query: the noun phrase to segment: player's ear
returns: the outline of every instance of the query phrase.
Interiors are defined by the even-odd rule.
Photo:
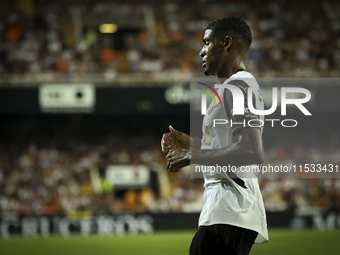
[[[223,39],[223,44],[224,50],[225,52],[229,52],[231,48],[233,41],[232,37],[228,35],[226,35]]]

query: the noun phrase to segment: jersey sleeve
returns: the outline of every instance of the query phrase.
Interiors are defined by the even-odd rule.
[[[250,127],[257,128],[261,129],[261,123],[260,116],[254,114],[249,111],[248,102],[248,89],[249,85],[245,81],[241,80],[233,80],[229,82],[228,81],[228,85],[233,85],[237,87],[242,91],[244,98],[244,115],[233,115],[233,97],[232,92],[228,89],[224,89],[224,100],[226,112],[231,125],[232,125],[232,132],[233,134],[238,131],[242,129]],[[255,104],[256,100],[254,93],[253,92],[252,97],[253,106]]]

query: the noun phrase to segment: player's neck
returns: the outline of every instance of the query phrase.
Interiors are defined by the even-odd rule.
[[[225,64],[224,68],[222,68],[222,70],[217,76],[220,81],[230,78],[231,76],[239,71],[243,71],[246,70],[246,69],[244,60],[245,59],[238,55],[233,61],[227,61]]]

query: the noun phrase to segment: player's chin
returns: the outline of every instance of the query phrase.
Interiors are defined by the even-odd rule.
[[[205,69],[204,72],[203,70],[204,75],[209,76],[210,75],[209,71]]]

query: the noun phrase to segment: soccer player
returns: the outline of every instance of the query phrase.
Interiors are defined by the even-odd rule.
[[[170,132],[163,135],[161,143],[162,151],[167,153],[167,169],[171,172],[177,172],[181,168],[190,164],[196,164],[209,166],[217,163],[235,166],[238,170],[242,167],[251,166],[254,170],[263,162],[264,152],[262,141],[263,121],[263,116],[255,115],[248,111],[247,88],[251,88],[253,92],[252,98],[255,109],[263,111],[263,101],[260,89],[253,75],[246,70],[245,63],[246,54],[252,41],[252,35],[249,27],[242,19],[235,17],[225,17],[211,22],[206,28],[203,40],[204,45],[199,54],[202,58],[204,73],[208,75],[216,75],[223,84],[234,85],[240,89],[244,97],[245,107],[244,115],[233,115],[233,96],[230,90],[225,88],[219,88],[218,93],[223,102],[223,106],[211,104],[203,120],[203,139],[191,138],[191,137],[170,127]],[[191,255],[215,254],[249,254],[253,243],[263,243],[268,241],[268,236],[265,211],[262,197],[258,183],[257,175],[242,175],[238,172],[234,173],[226,172],[204,172],[204,205],[199,218],[199,227],[193,239],[189,250]],[[226,119],[235,125],[221,125],[216,129],[213,124],[213,118]]]

